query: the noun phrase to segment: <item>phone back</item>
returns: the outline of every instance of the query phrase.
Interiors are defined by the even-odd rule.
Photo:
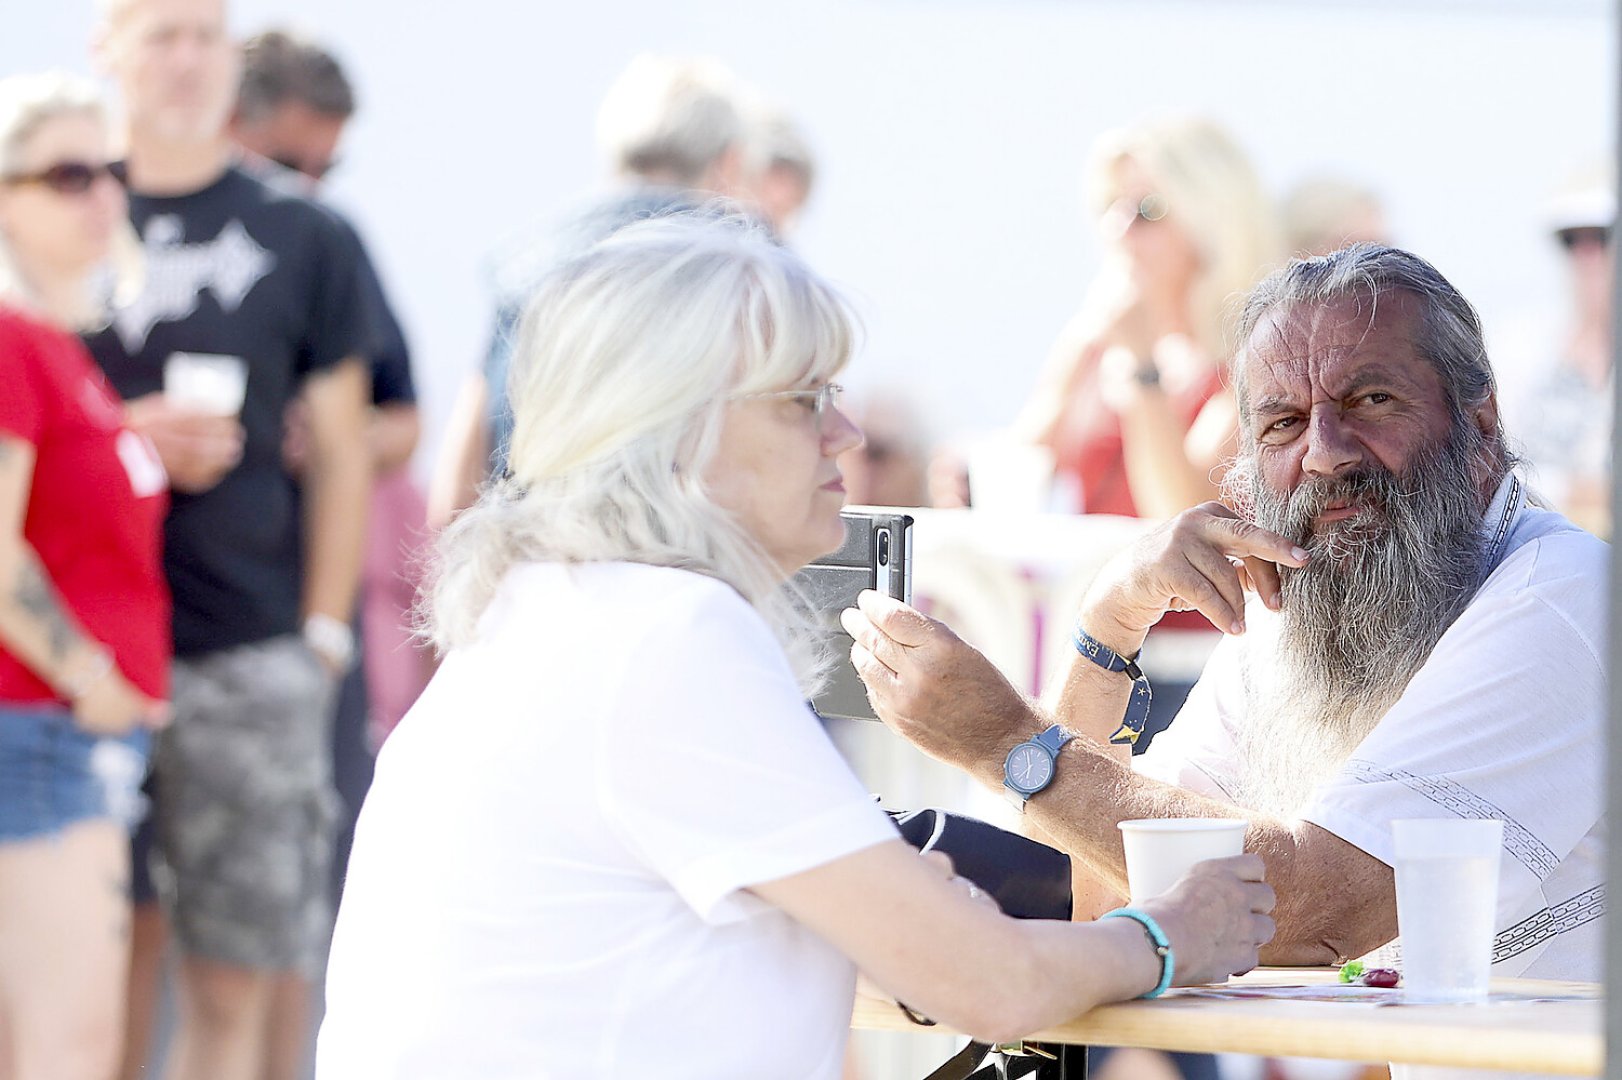
[[[900,509],[881,507],[848,507],[842,512],[847,534],[841,549],[803,568],[794,579],[807,595],[831,639],[837,663],[824,688],[811,703],[820,716],[876,720],[865,689],[848,656],[852,641],[839,624],[839,612],[855,605],[858,593],[869,588],[911,603],[911,546],[913,518]]]

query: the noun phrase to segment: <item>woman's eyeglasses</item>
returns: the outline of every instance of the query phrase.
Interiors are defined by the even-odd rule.
[[[837,407],[839,395],[843,392],[843,386],[833,383],[828,383],[818,388],[764,392],[739,395],[744,399],[767,398],[787,398],[795,400],[813,414],[819,429],[822,425],[828,412]]]
[[[103,176],[109,176],[121,185],[125,184],[126,172],[124,162],[114,162],[95,164],[77,161],[58,163],[36,173],[14,175],[2,178],[5,183],[17,185],[24,184],[42,184],[59,195],[82,195],[89,191],[96,181]]]

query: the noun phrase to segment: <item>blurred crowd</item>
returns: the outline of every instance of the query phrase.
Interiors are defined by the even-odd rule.
[[[411,475],[421,430],[411,350],[361,236],[321,195],[360,99],[339,61],[318,42],[275,28],[238,43],[227,34],[223,0],[102,0],[94,58],[117,85],[120,129],[92,83],[63,73],[7,74],[0,88],[0,1078],[141,1076],[271,1080],[305,1075],[315,997],[349,841],[377,749],[426,684],[435,660],[412,634],[425,543],[504,472],[512,425],[506,367],[527,333],[525,302],[551,266],[637,220],[742,209],[787,246],[816,185],[819,165],[792,113],[712,59],[636,56],[597,108],[597,137],[610,166],[599,193],[499,251],[488,342],[464,381],[425,489]],[[1055,340],[1039,380],[999,440],[1025,449],[1041,479],[1030,511],[1162,517],[1218,496],[1239,423],[1227,369],[1232,302],[1288,257],[1392,238],[1377,192],[1337,176],[1316,178],[1275,199],[1232,136],[1206,118],[1174,115],[1118,128],[1093,145],[1082,186],[1104,258],[1072,312],[1054,312]],[[1610,533],[1613,176],[1592,168],[1550,199],[1547,225],[1569,271],[1570,321],[1546,347],[1544,377],[1507,410],[1542,494],[1601,537]],[[1005,478],[974,445],[935,428],[902,388],[876,386],[849,404],[866,439],[839,462],[851,504],[989,508]],[[154,1038],[165,978],[174,985],[173,1034]],[[1168,618],[1158,633],[1201,628],[1199,615]],[[1182,698],[1156,688],[1167,716]]]

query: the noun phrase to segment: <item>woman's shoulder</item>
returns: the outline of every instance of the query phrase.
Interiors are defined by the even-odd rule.
[[[574,611],[594,622],[604,621],[625,627],[656,624],[668,629],[672,624],[718,619],[765,625],[758,612],[731,585],[718,578],[688,569],[629,562],[595,562],[587,563],[527,562],[513,566],[498,589],[496,602],[512,611],[537,612],[562,609]]]

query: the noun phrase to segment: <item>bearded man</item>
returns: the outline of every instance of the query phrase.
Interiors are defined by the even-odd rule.
[[[1075,657],[1052,716],[1016,692],[987,661],[942,625],[873,592],[844,615],[856,662],[882,719],[927,752],[1003,789],[1009,750],[1038,736],[1053,753],[1052,779],[1034,793],[1006,784],[1033,824],[1087,868],[1105,905],[1126,891],[1118,820],[1169,816],[1246,817],[1246,848],[1261,854],[1278,895],[1277,933],[1262,962],[1287,965],[1338,964],[1393,941],[1397,928],[1389,821],[1400,818],[1491,818],[1505,821],[1493,974],[1597,981],[1602,950],[1604,644],[1607,546],[1530,499],[1498,422],[1494,383],[1475,311],[1431,265],[1404,251],[1367,244],[1288,265],[1256,288],[1240,319],[1233,380],[1241,415],[1240,452],[1226,480],[1231,508],[1212,502],[1179,515],[1111,563],[1093,585],[1077,617]],[[1228,632],[1174,724],[1139,758],[1128,757],[1146,683],[1123,668],[1165,610],[1196,608]]]

